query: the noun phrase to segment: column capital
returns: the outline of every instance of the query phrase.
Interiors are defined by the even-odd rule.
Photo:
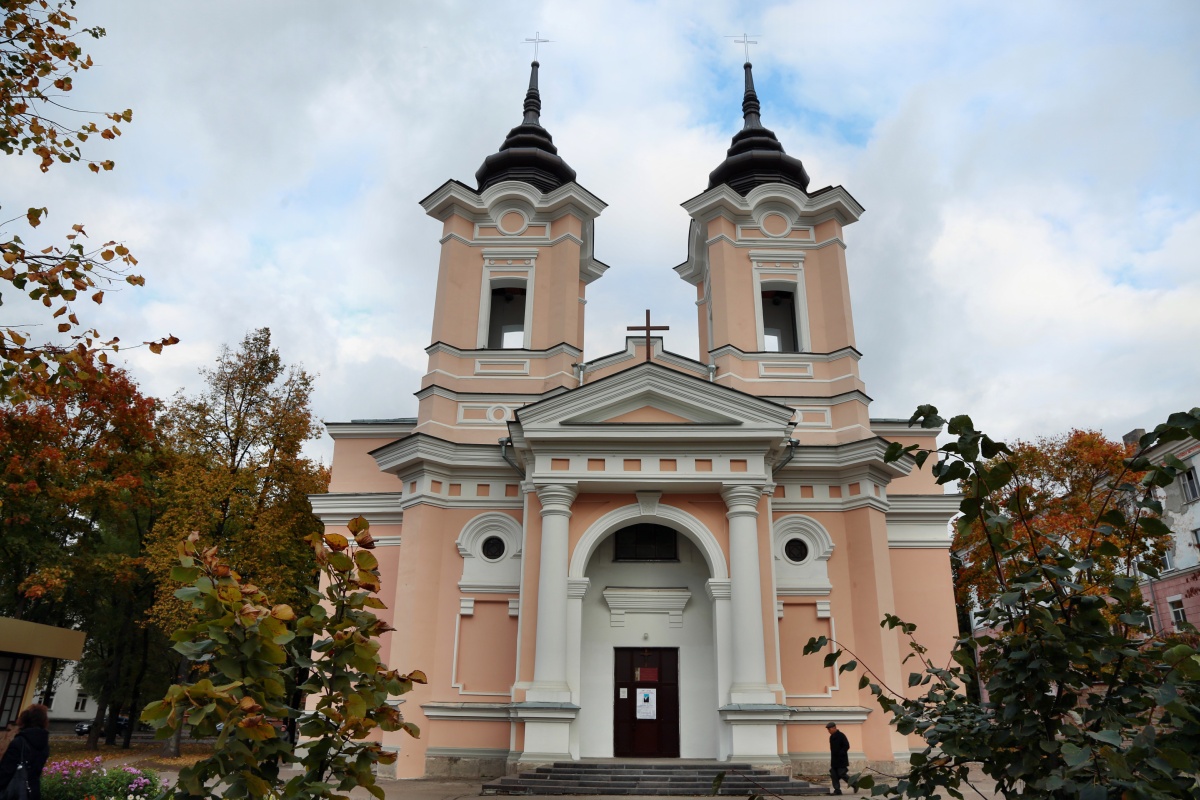
[[[536,491],[542,507],[541,516],[560,515],[569,517],[571,513],[570,508],[577,494],[577,490],[573,487],[559,484],[537,486]]]
[[[757,507],[763,492],[762,487],[750,485],[733,485],[722,488],[721,495],[728,508],[727,517],[740,516],[758,516]]]

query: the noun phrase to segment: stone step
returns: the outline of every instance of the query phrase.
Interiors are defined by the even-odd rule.
[[[747,764],[696,761],[656,763],[635,762],[615,763],[558,762],[517,776],[508,776],[483,786],[482,793],[486,795],[610,795],[701,796],[712,795],[712,782],[719,773],[726,773],[719,794],[726,796],[744,796],[761,792],[784,796],[822,795],[828,792],[827,788],[751,767]]]

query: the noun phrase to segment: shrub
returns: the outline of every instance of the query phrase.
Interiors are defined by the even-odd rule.
[[[161,787],[159,778],[155,772],[135,768],[127,765],[105,769],[101,757],[86,760],[54,762],[46,765],[41,776],[41,800],[84,800],[89,797],[98,800],[147,800],[159,794]]]

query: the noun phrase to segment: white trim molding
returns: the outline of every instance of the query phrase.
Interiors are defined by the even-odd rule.
[[[789,514],[775,520],[772,526],[772,546],[776,577],[776,593],[780,596],[811,595],[828,596],[833,588],[828,573],[828,564],[834,549],[832,538],[823,526],[813,518],[799,514]],[[807,556],[802,562],[793,562],[785,554],[785,546],[792,538],[799,538],[807,547]]]
[[[660,504],[654,516],[644,514],[640,505],[632,504],[608,512],[593,523],[583,534],[575,546],[571,556],[568,573],[571,578],[584,578],[587,564],[599,543],[616,529],[643,522],[661,524],[673,528],[687,537],[697,546],[708,564],[710,577],[720,580],[730,577],[724,553],[714,535],[694,516],[673,506]]]
[[[626,613],[639,613],[643,614],[664,613],[668,615],[668,623],[671,628],[683,628],[683,611],[692,594],[686,587],[672,588],[609,587],[603,590],[602,594],[610,610],[610,627],[624,627]]]
[[[462,592],[516,593],[520,589],[522,526],[513,516],[500,512],[487,512],[474,517],[462,529],[455,543],[464,563],[459,587]],[[493,560],[483,555],[482,548],[484,542],[494,536],[504,541],[504,551],[500,558]]]

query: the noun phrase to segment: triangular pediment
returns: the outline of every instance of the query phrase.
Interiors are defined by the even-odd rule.
[[[517,413],[518,423],[527,435],[554,430],[563,433],[593,428],[598,435],[611,434],[618,430],[678,429],[690,426],[700,430],[737,432],[741,435],[782,435],[789,425],[793,412],[790,408],[655,364],[642,364],[521,409]]]
[[[604,420],[598,421],[605,424],[688,424],[696,421],[653,404],[648,403],[639,407]]]

